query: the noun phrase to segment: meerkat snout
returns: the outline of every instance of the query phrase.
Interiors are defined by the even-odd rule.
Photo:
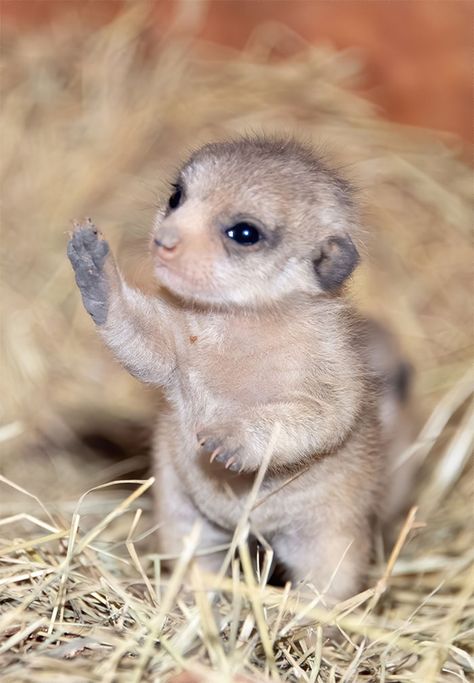
[[[177,253],[178,249],[177,248],[181,241],[181,236],[179,231],[175,225],[162,224],[156,232],[154,232],[152,242],[152,248],[157,249],[160,255],[164,253],[171,252]]]
[[[161,241],[157,238],[154,238],[154,243],[157,248],[157,252],[160,258],[166,260],[174,259],[178,254],[179,250],[178,249],[179,242],[177,241],[171,244]]]

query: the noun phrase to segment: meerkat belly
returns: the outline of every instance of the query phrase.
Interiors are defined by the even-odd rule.
[[[173,465],[186,492],[196,506],[208,519],[225,528],[232,530],[240,518],[256,474],[233,473],[216,462],[210,463],[209,453],[202,453],[197,440],[197,432],[217,424],[231,424],[246,414],[257,415],[265,404],[292,402],[293,396],[301,391],[307,377],[312,371],[315,341],[307,333],[306,328],[302,326],[299,343],[295,344],[293,337],[294,327],[283,323],[257,336],[250,333],[244,319],[241,326],[214,330],[194,328],[179,350],[178,367],[175,384],[167,391],[174,415],[170,429],[173,433]],[[276,492],[285,482],[285,475],[267,477],[261,495],[271,496],[272,505],[259,505],[253,514],[256,524],[264,533],[271,533],[287,523],[302,496],[299,484],[285,489],[282,496]],[[311,506],[313,492],[309,491],[307,506]],[[282,500],[275,506],[275,497]]]

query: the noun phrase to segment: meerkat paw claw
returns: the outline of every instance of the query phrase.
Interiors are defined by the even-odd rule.
[[[243,468],[243,450],[238,438],[232,435],[230,430],[217,428],[205,430],[197,434],[198,443],[202,452],[209,454],[210,463],[217,462],[221,464],[226,468],[234,472],[240,472]]]
[[[220,463],[224,465],[225,469],[235,472],[240,472],[242,469],[242,465],[236,454],[232,454],[225,452],[216,456],[215,460]]]

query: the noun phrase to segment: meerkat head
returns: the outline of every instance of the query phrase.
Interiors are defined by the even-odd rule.
[[[357,265],[359,257],[352,238],[357,224],[350,186],[308,149],[292,140],[271,140],[264,138],[242,138],[234,141],[208,144],[191,156],[174,182],[167,206],[159,213],[153,230],[152,247],[157,278],[169,290],[183,299],[203,304],[255,306],[273,303],[292,293],[333,293],[339,290]]]

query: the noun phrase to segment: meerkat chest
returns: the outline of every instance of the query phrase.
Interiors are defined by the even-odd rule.
[[[191,319],[180,349],[179,370],[187,400],[201,404],[214,401],[221,406],[226,403],[238,404],[243,402],[250,405],[276,400],[293,387],[299,385],[307,370],[306,343],[301,339],[297,341],[284,322],[275,321],[270,324],[255,320],[211,320]]]

